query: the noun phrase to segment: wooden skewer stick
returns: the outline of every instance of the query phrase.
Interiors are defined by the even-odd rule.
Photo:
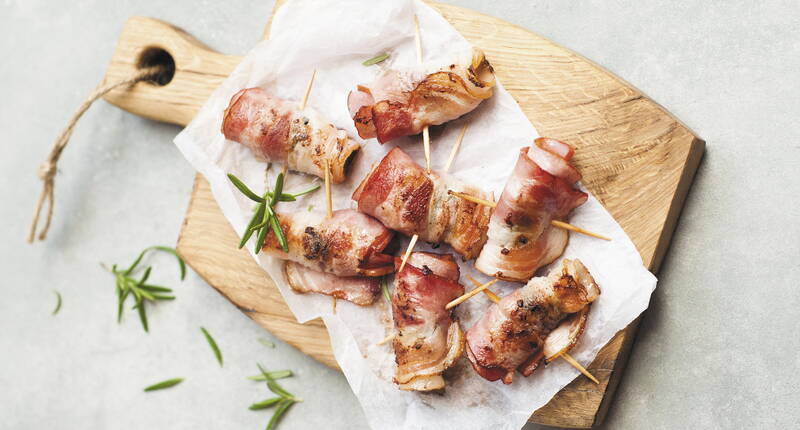
[[[326,197],[327,217],[330,218],[333,216],[332,203],[331,188],[330,169],[329,162],[325,159],[325,166],[324,177]]]
[[[454,158],[458,151],[464,137],[469,124],[465,123],[461,130],[459,135],[451,150],[448,160],[443,170],[446,173],[449,169],[454,159]]]
[[[426,162],[426,172],[429,173],[431,172],[431,167],[430,144],[429,127],[425,126],[423,130],[423,144]]]
[[[316,70],[313,70],[312,73],[311,77],[307,85],[302,101],[300,106],[300,110],[304,110],[306,106],[309,97],[313,84],[315,78]]]
[[[493,292],[489,289],[488,288],[483,290],[484,294],[494,303],[498,303],[500,300],[499,296],[498,296]],[[481,286],[481,283],[471,276],[467,274],[467,277],[473,284],[476,288]]]
[[[431,169],[430,154],[430,142],[429,127],[426,125],[423,129],[423,140],[424,150],[426,162],[426,172],[430,173]],[[415,32],[415,36],[416,50],[418,62],[420,65],[422,62],[422,57],[421,34],[419,25],[419,21],[417,15],[414,15]]]
[[[377,343],[377,345],[383,345],[394,339],[396,335],[397,334],[393,332],[386,336],[384,339]]]
[[[453,195],[462,199],[493,208],[497,207],[495,202],[476,197],[471,195],[456,191],[448,190],[448,194]]]
[[[551,220],[551,225],[555,227],[576,232],[589,236],[604,240],[611,241],[611,238],[592,232],[559,220]],[[448,190],[448,194],[454,195],[460,198],[493,208],[496,207],[496,203],[467,194],[450,190]]]
[[[612,240],[611,238],[589,231],[562,221],[556,220],[551,220],[551,225],[555,226],[555,227],[580,233],[589,236],[608,241]]]
[[[460,304],[486,289],[498,281],[499,279],[496,278],[470,291],[448,303],[444,308],[448,310]]]
[[[563,352],[557,356],[562,358],[578,370],[584,375],[595,383],[599,385],[600,382],[587,370],[579,363],[567,353]]]
[[[336,314],[337,298],[332,296],[332,313],[335,314]]]
[[[403,258],[400,266],[397,272],[401,272],[403,269],[418,239],[418,235],[414,234],[411,239],[408,246]]]

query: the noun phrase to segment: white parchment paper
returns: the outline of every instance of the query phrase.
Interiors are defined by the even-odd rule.
[[[468,42],[433,9],[415,0],[379,1],[355,0],[294,0],[280,8],[273,21],[269,40],[259,43],[208,100],[195,119],[174,140],[189,162],[207,178],[220,208],[240,236],[251,217],[252,203],[230,184],[225,175],[232,172],[258,192],[273,184],[279,167],[265,173],[266,164],[257,161],[246,147],[226,140],[220,131],[222,113],[234,92],[258,85],[285,99],[300,100],[312,70],[318,70],[309,104],[363,145],[346,183],[332,187],[335,209],[355,206],[349,197],[371,165],[397,144],[421,164],[425,162],[419,137],[403,138],[381,146],[376,140],[360,141],[349,116],[345,97],[358,83],[370,83],[383,67],[407,67],[416,64],[413,17],[416,13],[420,20],[424,61],[436,61],[455,51],[469,48]],[[340,300],[334,315],[329,296],[295,294],[284,281],[281,261],[260,255],[253,256],[275,281],[293,313],[301,323],[321,316],[328,329],[336,358],[362,406],[372,429],[519,429],[528,417],[580,373],[560,359],[526,378],[518,374],[511,386],[484,380],[475,373],[464,356],[448,374],[445,394],[424,394],[398,391],[391,381],[395,366],[391,345],[375,345],[392,330],[388,304],[383,299],[368,309]],[[588,365],[602,346],[646,309],[657,279],[643,267],[639,254],[625,233],[593,196],[570,217],[572,223],[614,238],[611,243],[572,233],[564,258],[580,258],[601,286],[602,294],[592,307],[586,332],[570,355]],[[499,82],[492,97],[466,116],[432,130],[432,157],[434,170],[444,165],[461,126],[468,121],[470,126],[450,172],[459,179],[500,195],[520,149],[539,135]],[[482,294],[459,306],[457,313],[465,330],[475,322],[490,303]],[[293,203],[282,203],[280,210],[325,210],[324,195],[321,191]],[[319,179],[292,173],[287,180],[286,190],[300,190]],[[469,291],[473,286],[463,275],[470,274],[481,280],[488,279],[472,269],[472,262],[460,263],[463,283]],[[383,52],[391,53],[390,59],[377,66],[364,67],[361,62]],[[495,290],[503,296],[521,284],[499,284]],[[430,250],[426,244],[418,244],[416,250]],[[435,252],[451,252],[446,245]]]

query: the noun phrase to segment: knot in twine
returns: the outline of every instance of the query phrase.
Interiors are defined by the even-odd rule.
[[[101,83],[89,96],[72,116],[64,129],[56,140],[47,158],[39,167],[38,176],[43,182],[43,188],[38,201],[31,224],[27,241],[32,244],[36,236],[39,218],[46,201],[48,206],[45,223],[38,235],[38,240],[44,240],[51,224],[53,212],[54,190],[54,182],[57,171],[57,165],[61,154],[68,143],[73,130],[77,122],[92,104],[96,100],[118,87],[126,85],[132,85],[141,81],[154,80],[162,70],[160,66],[139,69],[132,77],[104,85]]]

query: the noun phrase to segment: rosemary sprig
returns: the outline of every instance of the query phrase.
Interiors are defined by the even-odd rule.
[[[300,193],[283,193],[284,173],[279,173],[272,191],[267,190],[260,196],[255,193],[233,174],[227,175],[232,184],[245,196],[257,203],[252,217],[239,243],[239,248],[243,247],[254,233],[256,236],[256,241],[254,251],[257,255],[263,247],[267,235],[272,230],[284,252],[288,252],[288,244],[277,217],[274,212],[274,205],[280,201],[287,202],[295,201],[299,197],[316,191],[321,187],[317,185]]]
[[[294,404],[303,400],[296,397],[284,389],[276,382],[276,378],[271,375],[276,373],[287,372],[291,373],[290,371],[268,372],[258,363],[258,367],[261,372],[261,380],[265,380],[270,391],[278,396],[250,405],[249,409],[254,410],[260,410],[276,406],[276,409],[267,425],[267,430],[274,429],[290,407]]]
[[[133,278],[133,275],[146,253],[153,251],[162,251],[174,255],[178,261],[182,280],[186,277],[186,265],[173,248],[162,246],[154,246],[144,249],[126,270],[118,269],[116,263],[108,270],[116,277],[116,291],[118,299],[117,314],[117,322],[121,322],[125,303],[128,297],[133,296],[135,303],[132,309],[136,309],[145,332],[149,331],[145,302],[151,302],[176,299],[174,295],[164,294],[173,292],[170,288],[146,283],[152,270],[152,266],[148,266],[144,271],[143,275],[138,280]]]
[[[367,66],[369,66],[380,63],[384,61],[390,57],[390,53],[383,53],[367,60],[362,63],[362,65]]]
[[[213,338],[205,328],[201,327],[200,329],[204,335],[215,356],[221,367],[223,366],[223,359],[222,354],[217,344]]]
[[[280,379],[287,378],[293,376],[293,372],[290,370],[281,370],[277,371],[267,372],[270,377],[275,380]],[[266,376],[262,374],[258,375],[250,376],[247,378],[254,381],[266,381],[268,380]]]
[[[56,295],[57,299],[56,305],[53,311],[52,310],[52,315],[55,315],[60,311],[62,303],[62,298],[61,294],[57,291],[53,291]]]
[[[144,389],[145,392],[148,392],[168,388],[176,385],[180,383],[185,379],[181,378],[172,378],[174,379],[169,379],[149,386]]]

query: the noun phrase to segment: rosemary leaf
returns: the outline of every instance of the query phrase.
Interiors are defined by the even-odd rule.
[[[140,285],[144,284],[149,277],[152,270],[152,266],[148,266],[145,270],[145,271],[142,277],[138,282],[138,285]]]
[[[176,259],[179,265],[180,273],[180,279],[184,281],[186,274],[186,265],[182,258],[178,255],[176,250],[174,248],[163,246],[154,246],[149,249],[153,249],[172,254]]]
[[[289,251],[288,244],[285,237],[280,224],[277,218],[274,214],[270,218],[270,222],[272,230],[275,234],[278,241],[283,251],[288,253]]]
[[[293,195],[284,193],[279,196],[278,201],[283,202],[291,202],[296,201],[296,197]]]
[[[263,345],[271,348],[275,348],[275,343],[263,338],[258,338],[259,342]]]
[[[243,247],[249,239],[255,230],[255,226],[263,216],[265,208],[266,203],[260,203],[257,207],[253,217],[250,222],[246,229],[245,233],[242,238],[239,244],[239,250]]]
[[[383,53],[367,60],[362,63],[362,65],[367,66],[375,65],[384,61],[390,57],[390,53]]]
[[[62,303],[62,298],[61,294],[57,291],[54,291],[55,294],[57,298],[56,306],[52,312],[52,315],[55,315],[60,311]]]
[[[274,206],[278,202],[278,197],[282,195],[283,191],[284,178],[284,174],[280,173],[277,178],[275,184],[273,194],[270,203],[270,207]]]
[[[172,289],[166,287],[155,285],[145,284],[138,286],[142,289],[147,290],[153,292],[172,292]]]
[[[216,342],[205,328],[201,327],[201,330],[205,337],[215,356],[221,367],[223,366],[223,359],[222,354]]]
[[[131,274],[132,271],[137,267],[139,263],[147,252],[149,251],[149,248],[147,248],[142,251],[141,252],[131,265],[121,274],[126,276]],[[113,270],[116,274],[116,265],[115,265],[113,266],[112,267],[112,272]]]
[[[181,378],[172,378],[174,379],[169,379],[149,386],[144,389],[145,392],[148,392],[168,388],[176,385],[180,383],[185,379]]]
[[[267,385],[270,390],[274,393],[288,399],[293,399],[294,397],[293,395],[281,387],[270,375],[270,380],[267,381]]]
[[[120,323],[121,321],[123,310],[123,306],[126,299],[129,294],[129,291],[124,291],[124,293],[121,289],[117,291],[119,291],[118,298],[118,309],[117,322]]]
[[[157,300],[174,300],[176,297],[173,295],[153,294],[153,297]]]
[[[266,430],[273,430],[277,425],[280,420],[285,413],[295,402],[291,400],[282,400],[279,404],[275,412],[267,425]]]
[[[316,191],[320,189],[321,186],[318,183],[317,185],[309,189],[299,193],[292,194],[290,195],[296,198],[304,195],[309,194]]]
[[[155,301],[156,299],[154,295],[147,291],[143,289],[138,289],[139,294],[141,294],[142,298],[143,298],[150,301]]]
[[[258,233],[254,250],[254,254],[258,254],[261,250],[263,248],[266,236],[269,230],[265,227],[262,227]],[[265,210],[262,219],[262,223],[268,223],[270,218],[272,217],[272,212],[269,206],[265,206]]]
[[[286,378],[293,376],[293,372],[290,370],[282,370],[278,371],[267,372],[270,379],[276,380]],[[264,381],[268,381],[267,376],[260,374],[261,375],[256,375],[248,377],[248,379],[259,382]]]
[[[140,319],[142,325],[145,331],[149,333],[148,323],[145,309],[144,304],[141,300],[137,303],[137,309]]]
[[[130,275],[133,271],[138,265],[146,253],[153,250],[157,250],[169,253],[176,257],[179,264],[181,276],[181,280],[184,280],[186,273],[186,267],[185,263],[182,259],[173,248],[165,246],[152,246],[143,250],[129,268],[122,272],[122,275],[126,276]],[[112,269],[116,274],[116,267],[113,265]]]
[[[227,175],[229,179],[236,187],[240,191],[247,197],[252,200],[256,202],[264,202],[264,199],[256,194],[252,191],[239,179],[233,174],[230,173]]]
[[[260,410],[272,407],[273,406],[283,400],[285,400],[281,397],[275,397],[263,401],[251,404],[249,407],[250,410]]]
[[[268,372],[262,367],[260,363],[257,363],[257,367],[258,367],[261,373],[261,374],[264,378],[264,380],[269,381],[274,381],[274,379],[270,374],[270,372]]]

